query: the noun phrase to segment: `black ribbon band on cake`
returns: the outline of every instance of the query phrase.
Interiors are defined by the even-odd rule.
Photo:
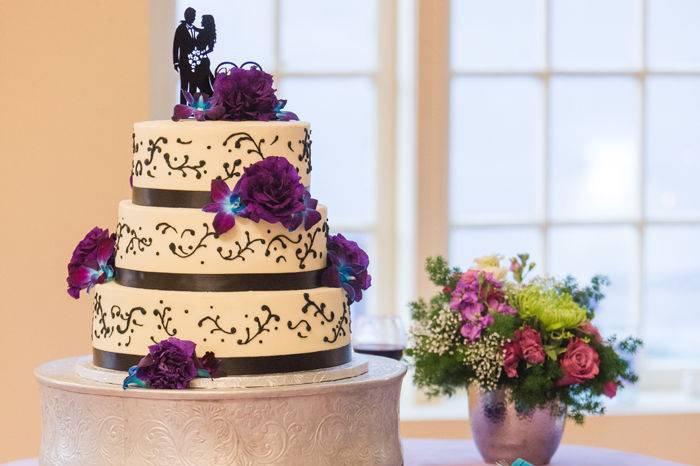
[[[146,272],[120,268],[115,268],[115,280],[118,284],[129,287],[173,291],[208,291],[215,292],[296,290],[317,288],[323,286],[321,280],[323,269],[305,272],[280,273],[240,274],[187,274],[156,272]]]
[[[217,358],[220,362],[219,369],[222,375],[230,376],[239,375],[252,375],[306,371],[327,368],[342,365],[351,361],[352,355],[351,345],[329,350],[289,355],[269,356]],[[93,348],[93,365],[108,369],[124,371],[137,364],[143,356],[105,351]]]
[[[148,188],[132,187],[132,202],[136,205],[159,207],[195,208],[200,209],[205,205],[211,202],[211,193],[206,191],[168,190],[164,189]]]

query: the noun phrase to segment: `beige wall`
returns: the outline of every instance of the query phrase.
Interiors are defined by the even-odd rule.
[[[118,199],[128,197],[132,121],[148,118],[148,3],[142,0],[111,2],[104,0],[0,0],[1,67],[0,72],[1,111],[0,130],[0,197],[2,217],[0,232],[0,457],[0,463],[11,458],[36,455],[39,438],[39,404],[32,368],[47,359],[89,353],[89,302],[75,302],[65,294],[65,266],[74,245],[88,229],[96,225],[114,227]]]
[[[131,123],[149,116],[148,2],[140,0],[114,2],[89,0],[0,0],[0,35],[2,42],[0,77],[1,106],[0,137],[2,160],[0,167],[2,226],[0,230],[0,407],[0,461],[36,455],[39,438],[39,402],[31,369],[45,360],[89,352],[89,306],[86,301],[74,302],[65,293],[65,265],[76,241],[93,225],[114,227],[117,200],[130,196],[128,182]],[[697,441],[700,430],[700,415],[660,417],[591,419],[585,428],[569,428],[566,441],[616,447],[697,464]],[[402,430],[405,435],[431,437],[464,437],[468,431],[466,423],[403,423]]]

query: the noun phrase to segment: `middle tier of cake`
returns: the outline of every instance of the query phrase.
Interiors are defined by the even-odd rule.
[[[301,226],[291,232],[280,224],[257,223],[245,218],[237,218],[235,227],[220,236],[216,234],[212,225],[214,215],[197,209],[181,208],[148,207],[133,204],[130,200],[120,201],[115,264],[117,268],[117,281],[125,285],[146,288],[162,288],[163,274],[196,274],[207,275],[228,274],[251,275],[255,274],[280,275],[275,277],[280,283],[291,277],[307,276],[306,280],[282,289],[299,288],[319,286],[315,271],[321,271],[326,265],[326,244],[328,232],[326,207],[318,205],[322,219],[308,230]],[[209,290],[234,291],[257,288],[215,288]],[[189,288],[191,292],[202,288]],[[170,281],[177,278],[170,275]],[[270,289],[276,289],[271,282]]]

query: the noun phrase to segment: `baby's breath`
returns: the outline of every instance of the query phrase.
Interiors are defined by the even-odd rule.
[[[495,390],[498,386],[498,382],[501,376],[504,359],[504,354],[503,345],[507,340],[497,333],[491,333],[470,344],[465,342],[467,346],[464,352],[464,358],[465,364],[471,367],[474,371],[477,381],[482,388],[487,391]]]

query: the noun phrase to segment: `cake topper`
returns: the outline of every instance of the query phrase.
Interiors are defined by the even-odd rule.
[[[273,76],[265,72],[259,64],[253,61],[247,61],[238,66],[229,60],[219,64],[212,73],[209,55],[213,52],[217,39],[214,16],[206,14],[201,17],[201,27],[196,26],[197,11],[189,6],[184,12],[184,18],[176,28],[173,40],[173,66],[180,76],[180,103],[174,107],[172,119],[176,121],[191,118],[201,121],[210,120],[251,121],[280,121],[299,120],[295,113],[284,110],[287,100],[278,98],[273,83]]]
[[[186,93],[193,95],[199,92],[212,97],[214,76],[211,71],[209,55],[214,49],[217,37],[214,17],[210,15],[202,15],[200,27],[195,26],[196,16],[196,10],[189,6],[184,13],[184,18],[176,28],[173,41],[173,64],[175,71],[179,73],[181,94],[180,99],[180,104],[186,104]]]

